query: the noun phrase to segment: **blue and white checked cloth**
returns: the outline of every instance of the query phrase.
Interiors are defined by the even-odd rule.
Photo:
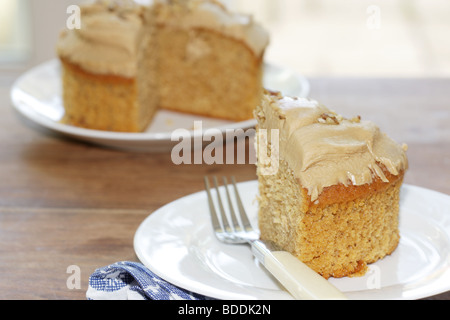
[[[89,280],[89,287],[86,294],[88,300],[208,300],[208,298],[179,288],[163,280],[157,276],[140,263],[132,262],[119,262],[112,265],[96,270],[91,276]]]

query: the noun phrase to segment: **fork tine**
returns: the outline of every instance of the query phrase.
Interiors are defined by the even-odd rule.
[[[240,231],[243,229],[238,219],[237,218],[236,211],[235,213],[233,202],[232,202],[228,186],[228,182],[226,177],[223,177],[224,185],[224,189],[225,187],[228,202],[230,211],[230,216],[232,224],[232,226],[231,227],[234,232],[239,231]]]
[[[221,220],[223,229],[224,232],[228,232],[228,233],[232,231],[229,223],[228,220],[221,198],[218,185],[217,179],[214,175],[213,180],[217,195]]]
[[[222,227],[218,219],[218,217],[213,200],[211,193],[209,180],[206,176],[204,177],[205,187],[207,192],[208,200],[209,205],[211,214],[211,220],[215,231],[221,229],[222,229]]]
[[[235,194],[236,199],[238,207],[240,213],[240,217],[243,225],[243,229],[246,231],[253,231],[253,228],[249,220],[238,191],[236,184],[235,178],[231,176],[232,183],[234,188]]]

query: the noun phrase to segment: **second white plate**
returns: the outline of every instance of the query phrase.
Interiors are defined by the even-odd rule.
[[[228,300],[240,300],[257,299],[264,300],[291,299],[291,297],[267,271],[254,259],[248,246],[225,245],[216,239],[210,225],[209,211],[205,192],[199,192],[171,203],[152,214],[143,222],[135,234],[134,245],[137,256],[149,269],[162,278],[182,288],[213,298]],[[394,254],[370,266],[370,270],[364,277],[354,278],[330,279],[333,284],[352,299],[420,299],[450,290],[450,197],[433,191],[405,184],[402,190],[401,199],[400,220],[401,242]],[[240,183],[238,187],[243,198],[244,205],[252,219],[253,225],[257,226],[257,204],[255,200],[257,193],[257,181]]]
[[[36,67],[27,72],[16,81],[11,90],[11,99],[13,105],[19,113],[29,120],[51,131],[83,141],[109,147],[136,151],[163,152],[171,150],[179,141],[172,141],[172,132],[177,129],[186,129],[191,137],[202,137],[205,130],[213,128],[220,130],[225,137],[226,130],[245,129],[253,128],[256,123],[255,119],[241,122],[234,122],[162,110],[158,112],[153,122],[144,133],[119,133],[85,129],[60,123],[64,113],[62,98],[61,77],[60,64],[58,60],[53,60]],[[310,90],[309,82],[303,77],[283,68],[272,65],[265,65],[264,86],[268,89],[279,91],[287,95],[307,97]],[[196,121],[202,121],[202,128],[193,128]]]

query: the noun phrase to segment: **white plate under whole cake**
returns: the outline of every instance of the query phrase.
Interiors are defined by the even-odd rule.
[[[86,129],[64,124],[60,122],[64,114],[62,96],[61,71],[59,60],[52,60],[30,70],[17,79],[11,90],[11,97],[12,103],[16,110],[26,118],[36,124],[59,134],[87,142],[107,147],[138,151],[158,152],[171,150],[179,141],[174,139],[172,133],[178,129],[184,129],[192,139],[200,136],[200,140],[211,141],[203,138],[205,131],[212,128],[221,132],[225,139],[227,130],[241,129],[246,130],[254,127],[256,123],[255,119],[241,122],[234,122],[161,110],[156,115],[155,119],[144,133],[120,133]],[[309,82],[303,77],[285,68],[267,64],[265,68],[264,85],[266,89],[280,91],[286,95],[302,97],[307,97],[310,90]],[[201,127],[195,124],[201,120]]]
[[[139,260],[161,278],[177,286],[212,298],[228,300],[288,300],[292,298],[268,272],[254,258],[249,247],[245,245],[227,245],[220,242],[215,238],[210,222],[206,193],[204,191],[183,198],[169,204],[150,215],[137,230],[134,240],[134,247]],[[333,279],[328,280],[351,299],[400,300],[421,299],[442,293],[450,290],[450,196],[416,186],[404,185],[401,192],[400,209],[400,228],[401,240],[399,246],[393,254],[371,265],[368,273],[362,277]],[[238,184],[244,205],[255,227],[257,225],[257,180]]]

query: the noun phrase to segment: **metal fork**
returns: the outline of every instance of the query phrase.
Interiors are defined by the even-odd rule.
[[[214,188],[217,196],[218,211],[214,202],[208,177],[204,177],[204,181],[207,194],[211,217],[212,226],[216,237],[221,242],[234,245],[239,244],[249,244],[254,255],[266,268],[287,290],[295,299],[334,300],[346,300],[346,296],[324,278],[311,269],[290,253],[280,250],[275,244],[265,241],[259,239],[259,232],[252,227],[241,200],[234,176],[231,178],[236,205],[233,204],[232,198],[227,179],[223,178],[228,210],[228,215],[223,202],[218,184],[217,178],[213,177]]]

